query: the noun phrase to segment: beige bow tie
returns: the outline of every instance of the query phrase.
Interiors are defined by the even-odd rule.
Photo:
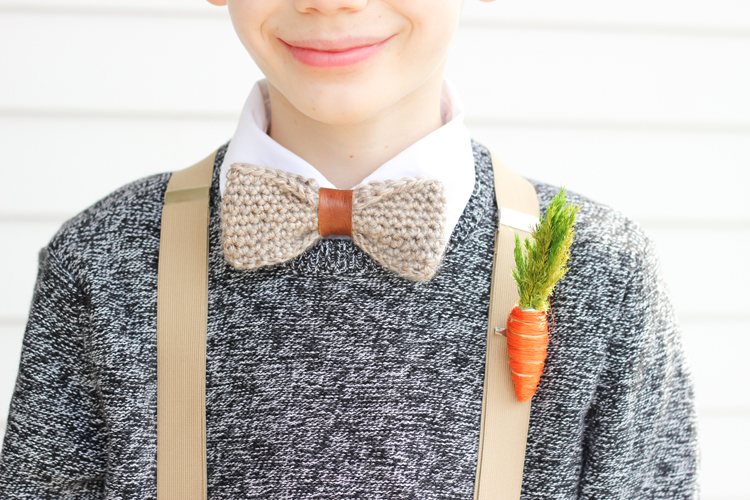
[[[384,181],[373,181],[352,190],[339,190],[320,188],[315,180],[284,171],[242,163],[233,163],[229,169],[221,209],[222,243],[226,260],[237,269],[250,269],[282,262],[299,255],[318,240],[329,234],[349,234],[357,245],[385,268],[415,280],[426,281],[434,275],[441,261],[445,248],[446,199],[442,181],[422,176]]]

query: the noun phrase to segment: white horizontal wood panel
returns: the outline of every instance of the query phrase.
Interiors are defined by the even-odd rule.
[[[555,0],[539,0],[532,2],[521,0],[506,0],[489,3],[482,3],[475,0],[466,0],[464,10],[464,17],[468,20],[483,19],[495,19],[509,21],[580,24],[617,24],[700,27],[750,27],[750,7],[745,0],[635,0],[625,3],[602,2],[598,0],[572,0],[562,3]],[[161,12],[214,14],[226,10],[214,7],[204,0],[105,0],[0,0],[0,9],[52,10],[91,11],[115,11]]]
[[[183,12],[225,12],[226,8],[217,8],[205,0],[73,0],[0,0],[0,10],[4,9],[8,11],[19,11],[23,10],[34,11],[69,9],[74,12],[79,11],[105,11],[109,9],[116,12],[126,10],[146,12],[172,12],[176,14]]]
[[[38,267],[38,253],[50,240],[60,227],[61,223],[33,223],[0,221],[0,278],[0,324],[21,319],[25,321],[28,315],[34,290]]]
[[[750,390],[738,390],[738,387],[750,388],[750,373],[747,369],[746,354],[750,349],[750,321],[692,321],[688,320],[681,321],[683,345],[689,368],[693,374],[697,408],[701,415],[708,416],[741,414],[750,417]]]
[[[614,208],[638,220],[677,219],[705,224],[750,220],[750,206],[746,201],[745,187],[750,181],[750,135],[739,134],[685,133],[650,131],[615,131],[569,128],[497,127],[469,126],[473,137],[490,148],[499,159],[521,175],[555,185],[560,185]]]
[[[745,187],[750,181],[750,134],[675,133],[652,131],[601,131],[585,129],[469,126],[472,135],[492,150],[503,162],[522,175],[567,188],[609,205],[638,220],[667,219],[672,218],[704,224],[750,221],[750,207],[745,201]],[[236,124],[234,120],[166,120],[0,117],[0,214],[58,214],[62,217],[73,215],[122,185],[149,174],[184,168],[231,138]]]
[[[678,124],[682,122],[750,127],[750,99],[745,89],[750,87],[750,64],[742,64],[750,50],[750,38],[734,38],[563,32],[519,28],[495,29],[473,27],[459,30],[447,73],[461,90],[470,116],[498,118]],[[64,16],[0,13],[0,45],[10,48],[0,53],[0,64],[12,78],[0,79],[0,111],[60,109],[232,113],[239,109],[251,84],[260,74],[235,35],[228,19],[98,16]]]
[[[750,487],[747,481],[747,472],[750,468],[750,415],[732,416],[723,416],[699,417],[698,427],[701,457],[701,498],[729,499],[737,500],[750,498]]]
[[[478,28],[458,31],[446,73],[459,88],[469,116],[491,119],[540,120],[604,123],[653,124],[676,127],[694,124],[732,125],[750,132],[750,98],[746,89],[750,87],[750,38],[725,39],[720,38],[539,31],[522,28],[505,29]]]
[[[11,214],[48,214],[65,218],[76,214],[121,186],[147,175],[187,168],[232,138],[237,120],[166,120],[0,117],[0,216]]]
[[[0,113],[21,109],[86,110],[116,110],[134,113],[164,110],[183,112],[234,113],[239,111],[254,81],[262,75],[237,38],[229,19],[109,16],[104,15],[70,16],[16,14],[0,12],[0,66],[8,77],[0,79]]]
[[[24,325],[0,325],[0,426],[0,432],[4,437],[5,429],[5,425],[18,371],[23,338]]]
[[[563,2],[555,0],[499,0],[488,4],[472,0],[466,0],[464,10],[464,18],[468,20],[494,20],[566,24],[580,25],[584,23],[591,25],[630,25],[667,27],[672,26],[697,27],[750,27],[750,4],[744,0],[689,0],[685,1],[671,0],[634,0],[626,2],[603,2],[599,0],[570,0]]]
[[[660,226],[654,227],[644,224],[644,228],[654,242],[662,271],[670,294],[673,298],[678,314],[683,321],[697,319],[723,322],[740,320],[745,321],[750,313],[750,302],[736,298],[745,296],[743,291],[750,280],[750,262],[745,257],[750,246],[750,229],[703,228],[699,229],[671,228]]]

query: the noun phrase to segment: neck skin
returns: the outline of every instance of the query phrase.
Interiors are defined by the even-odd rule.
[[[373,116],[355,124],[329,124],[314,120],[299,111],[269,82],[268,86],[271,105],[271,126],[268,132],[271,138],[309,163],[339,189],[351,189],[382,165],[419,140],[442,126],[440,103],[445,62],[425,83],[396,103]]]

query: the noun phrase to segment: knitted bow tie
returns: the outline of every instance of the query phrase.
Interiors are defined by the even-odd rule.
[[[249,269],[280,263],[300,254],[324,236],[331,234],[349,234],[357,245],[385,268],[412,279],[426,282],[435,274],[445,248],[444,232],[446,207],[444,187],[440,180],[421,176],[385,181],[374,181],[350,190],[319,188],[316,180],[280,170],[243,163],[233,163],[228,172],[221,212],[222,242],[225,258],[236,269]]]

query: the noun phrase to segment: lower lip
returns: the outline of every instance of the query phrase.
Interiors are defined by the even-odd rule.
[[[376,54],[390,39],[390,37],[378,43],[371,45],[357,47],[341,51],[325,51],[292,46],[282,41],[293,57],[302,63],[314,67],[337,67],[353,65],[369,58]]]

